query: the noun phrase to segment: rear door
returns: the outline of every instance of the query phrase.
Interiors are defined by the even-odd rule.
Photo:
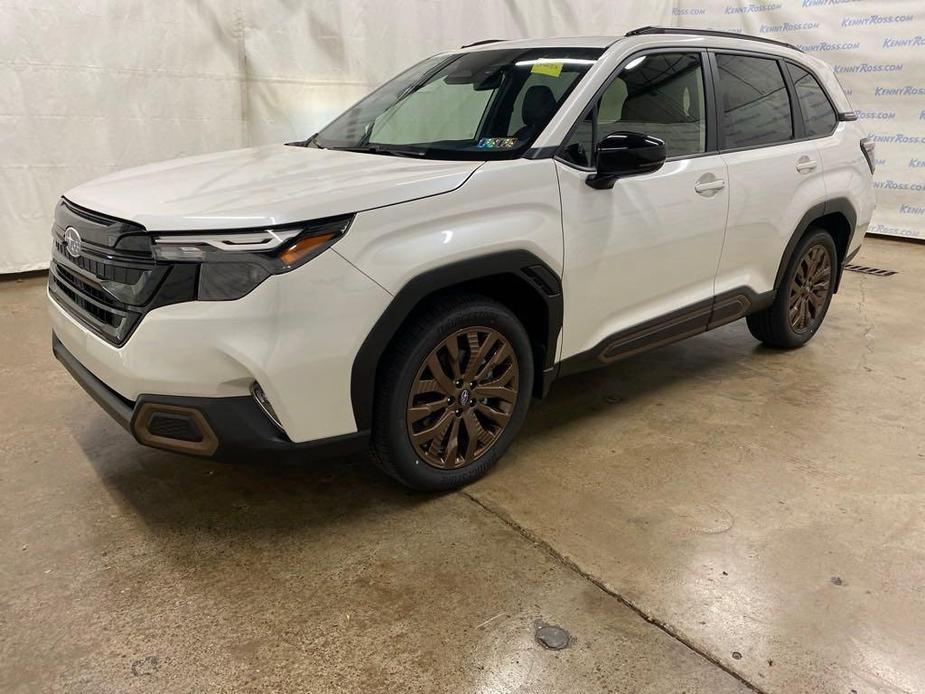
[[[805,137],[815,139],[825,177],[825,187],[828,200],[846,198],[851,201],[855,214],[856,230],[844,254],[849,255],[858,248],[869,223],[875,202],[868,162],[861,152],[860,142],[866,133],[854,122],[841,122],[831,93],[824,88],[820,73],[814,73],[810,67],[788,62],[787,67],[795,91],[803,122]]]
[[[608,362],[645,347],[706,329],[712,303],[714,278],[721,251],[727,210],[726,165],[715,146],[712,128],[714,106],[708,80],[706,51],[664,48],[632,56],[617,71],[566,140],[556,162],[560,186],[565,246],[563,287],[565,305],[562,358],[581,355],[582,360]],[[620,178],[611,189],[594,189],[585,182],[594,169],[596,144],[615,130],[640,132],[666,141],[669,160],[655,173]]]
[[[797,105],[795,91],[784,61],[768,54],[717,50],[710,53],[716,77],[719,129],[719,143],[728,171],[729,212],[726,227],[726,238],[716,280],[717,295],[746,288],[757,294],[771,291],[787,244],[805,214],[826,198],[822,161],[815,139],[806,133]]]

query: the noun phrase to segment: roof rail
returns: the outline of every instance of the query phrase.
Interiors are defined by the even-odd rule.
[[[628,37],[640,35],[659,34],[683,34],[703,36],[712,36],[730,38],[736,38],[772,44],[785,47],[802,52],[801,50],[792,44],[768,38],[736,33],[736,32],[702,29],[689,29],[673,27],[650,26],[646,26],[629,31],[624,35]]]
[[[460,48],[467,48],[476,46],[505,41],[502,39],[487,39],[478,41],[468,44],[460,46]]]

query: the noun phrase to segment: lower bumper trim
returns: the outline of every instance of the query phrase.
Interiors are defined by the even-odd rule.
[[[288,455],[317,459],[346,456],[367,450],[369,445],[369,430],[305,442],[293,442],[271,423],[252,396],[226,397],[196,397],[143,394],[134,402],[119,395],[80,363],[53,333],[52,342],[53,353],[89,395],[114,419],[143,445],[181,453],[226,460],[242,459],[253,453]],[[150,433],[151,412],[182,413],[195,422],[207,445],[190,445],[189,437],[172,439]]]
[[[77,360],[63,345],[54,333],[52,339],[52,348],[54,356],[59,360],[83,389],[117,422],[124,428],[131,432],[130,424],[132,417],[134,404],[108,387]]]

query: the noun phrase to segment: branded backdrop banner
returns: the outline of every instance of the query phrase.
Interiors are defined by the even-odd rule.
[[[636,3],[601,0],[176,0],[161,3],[143,0],[13,0],[0,4],[0,274],[48,267],[52,210],[61,193],[80,182],[129,166],[192,154],[304,138],[379,83],[426,55],[481,39],[588,34],[621,34],[640,25],[657,24],[741,31],[789,41],[833,64],[865,126],[878,145],[878,210],[872,232],[925,238],[925,9],[920,0],[757,0],[648,0]]]
[[[726,0],[685,0],[672,7],[673,25],[685,27],[703,27],[740,32],[786,41],[831,64],[869,136],[877,143],[877,168],[875,179],[878,206],[870,229],[872,233],[925,239],[925,0],[757,0],[751,3]]]

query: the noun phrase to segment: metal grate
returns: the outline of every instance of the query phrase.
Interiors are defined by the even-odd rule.
[[[852,264],[845,265],[845,270],[881,277],[889,277],[898,273],[895,271]]]
[[[155,436],[191,442],[200,442],[204,439],[202,433],[190,416],[183,414],[174,414],[162,412],[156,412],[151,416],[148,426],[149,433]]]

